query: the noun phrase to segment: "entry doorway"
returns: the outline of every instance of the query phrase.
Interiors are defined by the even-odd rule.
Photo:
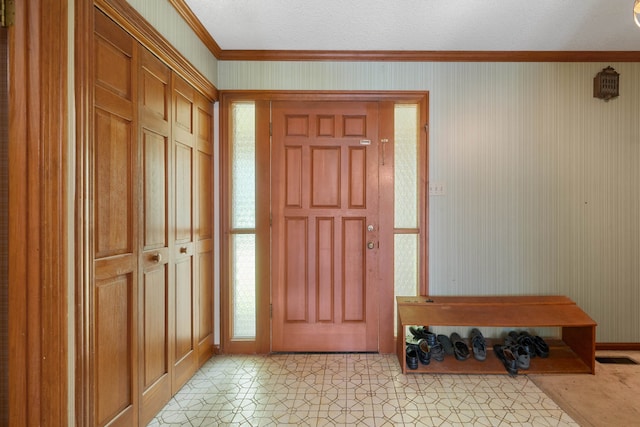
[[[272,103],[271,185],[272,239],[271,285],[272,297],[272,351],[378,351],[378,324],[379,248],[378,236],[380,217],[391,212],[378,210],[378,113],[378,102],[294,102],[283,101]]]
[[[245,353],[342,351],[393,352],[395,348],[395,295],[425,294],[427,290],[427,140],[428,94],[424,92],[329,93],[291,92],[222,92],[221,97],[221,345],[225,353]]]

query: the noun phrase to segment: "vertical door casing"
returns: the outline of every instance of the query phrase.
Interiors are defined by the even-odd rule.
[[[93,155],[94,173],[93,222],[94,226],[93,253],[95,277],[91,291],[92,350],[95,358],[92,371],[94,391],[93,400],[95,425],[136,425],[138,421],[138,384],[137,323],[138,285],[137,262],[138,253],[137,240],[138,183],[137,162],[138,145],[135,125],[137,117],[137,82],[136,78],[137,52],[134,40],[101,12],[95,11],[95,89]]]
[[[193,374],[197,368],[195,324],[196,314],[194,285],[195,281],[194,254],[194,178],[195,116],[195,89],[181,78],[174,74],[172,99],[173,107],[173,146],[174,200],[172,204],[175,214],[175,226],[172,234],[173,244],[172,254],[174,266],[173,330],[175,339],[173,345],[174,359],[173,382],[173,391],[176,392]]]
[[[169,236],[172,220],[169,207],[170,193],[170,178],[169,167],[171,159],[171,124],[170,120],[171,72],[165,65],[143,47],[137,46],[140,51],[139,84],[139,126],[141,186],[142,213],[139,217],[140,240],[140,281],[138,315],[140,330],[139,340],[141,401],[140,418],[142,423],[147,423],[169,400],[172,394],[170,369],[171,359],[170,344],[172,340],[170,328],[171,274],[170,269]]]

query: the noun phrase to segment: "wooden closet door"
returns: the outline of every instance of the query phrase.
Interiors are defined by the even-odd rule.
[[[137,295],[138,285],[137,260],[138,256],[137,235],[138,188],[137,159],[138,148],[136,124],[137,110],[137,53],[134,40],[102,13],[95,10],[95,81],[94,134],[91,150],[93,157],[93,238],[94,280],[90,293],[91,333],[93,357],[92,374],[93,425],[133,426],[138,424],[138,414]]]
[[[169,233],[172,221],[169,208],[170,190],[171,124],[170,120],[171,70],[144,48],[139,45],[140,55],[139,84],[139,124],[142,213],[140,217],[140,280],[138,320],[140,325],[139,352],[140,359],[141,399],[140,422],[146,425],[161,408],[168,402],[172,395],[170,367],[172,363],[170,317],[172,294],[171,289],[172,283],[170,270]]]
[[[175,227],[172,234],[173,243],[174,281],[174,298],[173,305],[174,313],[173,330],[175,338],[173,345],[174,366],[173,377],[173,391],[176,392],[197,370],[197,356],[195,345],[196,295],[195,291],[194,238],[194,185],[195,109],[194,104],[195,90],[181,78],[173,74],[173,138],[175,199],[173,205],[175,216]]]
[[[196,96],[196,173],[194,177],[196,181],[196,197],[194,202],[195,220],[195,229],[197,281],[198,308],[197,325],[197,342],[198,364],[200,366],[213,355],[213,274],[214,270],[213,259],[213,146],[213,117],[212,104],[200,94]]]

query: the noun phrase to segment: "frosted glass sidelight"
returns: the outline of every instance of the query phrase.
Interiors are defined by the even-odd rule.
[[[231,236],[232,254],[232,317],[233,321],[232,334],[232,339],[254,339],[256,335],[256,295],[255,266],[256,254],[255,256],[256,243],[255,234],[236,234]]]
[[[395,296],[413,296],[418,294],[419,278],[418,279],[419,269],[419,261],[418,234],[395,234],[394,239],[394,289]],[[397,304],[394,304],[394,322],[397,322]],[[393,331],[397,330],[397,324]]]
[[[394,222],[395,228],[418,228],[418,222],[418,104],[396,104],[394,118],[394,192],[395,196],[394,207]]]
[[[394,226],[395,230],[394,241],[394,296],[413,296],[419,293],[419,261],[420,257],[419,236],[419,178],[419,148],[418,119],[419,109],[417,104],[396,104],[394,108]],[[394,322],[397,322],[397,313],[394,317]],[[394,310],[398,309],[394,303]]]
[[[256,169],[255,164],[256,149],[255,126],[255,104],[251,102],[233,103],[232,110],[232,145],[231,162],[232,166],[231,189],[232,208],[231,223],[232,229],[251,229],[255,228],[256,219],[255,194]]]
[[[231,296],[232,324],[231,333],[232,339],[254,339],[256,332],[256,282],[255,275],[256,241],[255,233],[256,219],[256,196],[255,191],[256,171],[255,102],[240,102],[232,104],[231,117],[231,229]]]

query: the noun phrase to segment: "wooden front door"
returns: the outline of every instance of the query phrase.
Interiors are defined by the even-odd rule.
[[[272,333],[272,351],[378,351],[378,104],[374,102],[283,102],[273,102],[272,157]]]

